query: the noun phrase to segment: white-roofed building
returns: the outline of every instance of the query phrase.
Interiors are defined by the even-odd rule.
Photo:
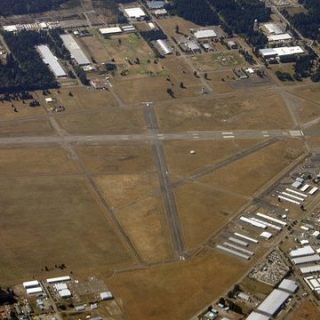
[[[103,28],[100,28],[99,31],[102,35],[109,35],[122,33],[122,29],[119,27],[107,27]]]
[[[304,246],[304,247],[292,250],[289,252],[289,256],[292,258],[301,257],[305,256],[312,255],[316,252],[314,250],[309,244],[308,246]]]
[[[173,49],[171,48],[166,40],[159,39],[155,41],[155,45],[161,55],[168,55],[173,53]]]
[[[258,306],[257,311],[271,317],[278,313],[280,309],[290,296],[290,294],[284,291],[278,289],[274,289],[260,305]]]
[[[3,26],[4,31],[9,32],[17,32],[18,30],[17,26],[15,25],[6,25],[8,26]]]
[[[69,288],[68,287],[66,283],[56,283],[54,286],[57,291],[65,290]]]
[[[126,16],[131,19],[142,20],[144,20],[146,17],[147,16],[143,9],[140,7],[135,7],[133,8],[125,8],[124,11]]]
[[[272,34],[281,34],[283,33],[283,29],[277,24],[273,23],[265,23],[263,26],[267,32],[267,33]]]
[[[27,289],[27,288],[38,287],[40,286],[40,284],[38,280],[31,280],[33,281],[29,281],[23,282],[23,287]]]
[[[66,77],[66,73],[58,61],[57,57],[54,56],[50,49],[47,45],[40,45],[36,47],[43,61],[49,68],[55,76],[56,78],[65,77]]]
[[[62,277],[49,278],[45,281],[47,281],[47,283],[52,284],[62,282],[66,282],[71,280],[71,277],[69,276],[60,276]]]
[[[277,58],[282,59],[286,58],[295,57],[304,53],[304,50],[299,46],[295,46],[291,47],[286,47],[270,48],[260,49],[259,52],[262,57],[266,59]]]
[[[267,41],[271,43],[280,42],[285,42],[290,41],[292,40],[292,36],[288,33],[284,33],[282,34],[274,34],[270,35],[266,38],[269,40]]]
[[[123,32],[127,32],[127,33],[131,32],[135,32],[136,30],[134,26],[132,25],[123,25],[122,27],[121,25],[121,30],[122,28]]]
[[[252,312],[251,312],[249,316],[245,319],[248,320],[268,320],[271,318],[267,316],[256,312],[254,311]]]
[[[60,36],[65,46],[70,53],[72,58],[76,61],[78,65],[82,66],[89,65],[91,64],[90,60],[89,60],[78,44],[71,34],[62,34]]]
[[[103,300],[108,300],[113,299],[113,296],[111,292],[109,291],[105,291],[107,292],[101,292],[100,295],[100,299]]]
[[[26,291],[28,295],[37,294],[39,294],[43,292],[43,291],[42,287],[38,286],[40,287],[27,288]]]
[[[203,30],[199,30],[195,32],[194,33],[194,37],[198,40],[205,40],[212,39],[217,37],[217,35],[213,29],[201,29]]]
[[[152,10],[159,9],[163,8],[165,5],[165,1],[157,0],[152,0],[150,1],[146,1],[147,7]]]
[[[58,291],[59,296],[62,298],[68,298],[72,296],[71,291],[68,289],[65,289]]]
[[[283,279],[281,283],[279,284],[278,288],[282,290],[286,291],[290,293],[295,293],[297,291],[298,287],[297,283],[295,281],[288,279]]]

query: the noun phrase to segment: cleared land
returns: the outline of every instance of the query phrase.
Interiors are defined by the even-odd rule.
[[[177,205],[180,218],[183,229],[186,246],[189,250],[195,248],[204,242],[227,223],[247,200],[239,196],[228,193],[220,192],[219,188],[213,189],[194,182],[185,185],[175,190]]]
[[[94,268],[98,273],[103,269],[118,265],[126,265],[132,262],[129,254],[95,199],[84,178],[65,176],[56,177],[42,176],[34,176],[32,177],[15,177],[7,178],[3,177],[0,186],[0,201],[2,205],[0,221],[2,227],[0,248],[2,258],[2,265],[0,277],[2,283],[14,283],[31,278],[36,274],[41,276],[41,270],[47,266],[51,269],[57,264],[64,264],[68,267],[67,271],[73,271],[78,275],[82,273],[86,274]],[[49,273],[43,273],[43,278]]]
[[[112,291],[122,299],[126,311],[129,319],[168,320],[187,319],[194,315],[196,310],[218,298],[221,293],[221,289],[231,287],[238,279],[241,274],[247,269],[249,265],[235,258],[223,254],[217,251],[211,250],[202,253],[187,262],[163,265],[143,270],[116,274],[116,275],[108,280]]]
[[[290,115],[287,110],[283,99],[278,95],[271,92],[259,91],[255,89],[246,93],[233,94],[223,98],[213,99],[205,96],[194,99],[175,101],[173,102],[169,101],[162,104],[156,110],[160,126],[163,131],[211,130],[215,130],[256,129],[261,130],[287,128],[291,128],[292,124]]]
[[[253,194],[277,174],[294,160],[300,156],[304,151],[303,143],[299,140],[291,140],[289,141],[280,141],[269,146],[253,154],[234,162],[228,166],[217,170],[213,174],[203,177],[198,181],[226,190],[249,196]]]
[[[295,308],[291,315],[289,315],[288,319],[293,320],[307,319],[310,320],[318,320],[319,318],[319,311],[318,307],[314,305],[315,304],[308,300],[304,300]]]

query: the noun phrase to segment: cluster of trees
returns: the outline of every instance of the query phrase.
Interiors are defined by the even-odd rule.
[[[320,5],[319,0],[299,0],[300,3],[304,5],[304,7],[309,11],[306,13],[300,13],[292,16],[291,17],[285,9],[283,13],[286,17],[305,37],[316,40],[320,40]]]
[[[44,64],[38,52],[36,51],[35,46],[41,44],[48,43],[49,37],[47,32],[22,31],[16,34],[6,32],[2,34],[11,51],[8,57],[6,64],[0,64],[0,93],[8,93],[29,90],[48,88],[53,88],[58,86],[54,76],[46,64]]]
[[[269,20],[271,11],[270,8],[267,8],[264,3],[258,0],[209,0],[209,2],[215,9],[221,18],[226,32],[231,33],[233,32],[245,35],[248,40],[253,46],[258,47],[263,47],[267,43],[267,39],[264,34],[254,30],[254,20],[256,19],[260,22],[265,22]]]
[[[0,15],[6,16],[24,14],[43,12],[49,10],[58,8],[62,4],[69,0],[13,0],[15,1],[9,0],[0,0]]]
[[[220,23],[218,15],[214,12],[206,1],[201,1],[201,4],[199,4],[199,0],[175,0],[174,4],[172,8],[172,12],[180,16],[197,24],[202,25],[216,25]]]

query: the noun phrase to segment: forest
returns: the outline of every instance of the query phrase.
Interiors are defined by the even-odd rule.
[[[197,24],[202,25],[216,25],[221,24],[218,15],[211,9],[209,5],[206,1],[202,1],[200,6],[198,0],[175,0],[174,5],[172,9],[172,12],[180,16]]]
[[[23,31],[16,34],[5,32],[3,34],[4,38],[11,51],[6,64],[0,64],[0,93],[8,93],[26,90],[42,89],[53,88],[58,86],[54,76],[51,72],[47,65],[44,64],[38,52],[36,51],[35,46],[41,44],[48,43],[50,42],[48,32],[43,32]]]
[[[290,16],[286,10],[282,10],[284,15],[294,26],[297,29],[302,33],[302,35],[308,38],[316,40],[320,40],[320,4],[319,0],[300,0],[299,2],[304,5],[304,7],[309,11],[306,13],[301,13]]]
[[[17,15],[22,14],[37,13],[46,11],[58,8],[62,4],[69,0],[13,0],[15,1],[9,0],[0,0],[0,14],[4,16]]]

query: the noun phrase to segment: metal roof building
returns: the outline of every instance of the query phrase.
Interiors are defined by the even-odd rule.
[[[292,258],[301,257],[311,255],[315,253],[314,249],[309,245],[307,246],[303,246],[305,247],[300,248],[290,251],[289,256]]]
[[[199,30],[195,32],[194,33],[195,38],[199,40],[215,38],[217,35],[213,29],[202,29],[204,30]]]
[[[266,29],[269,34],[282,34],[283,32],[282,28],[278,25],[274,23],[266,23],[263,25],[265,29]]]
[[[35,294],[42,293],[43,291],[42,287],[38,286],[40,287],[27,288],[26,290],[27,294]]]
[[[317,254],[315,254],[313,255],[301,257],[293,258],[292,261],[295,265],[303,264],[307,263],[316,262],[320,261],[320,256]]]
[[[36,47],[44,63],[49,66],[50,69],[57,78],[66,76],[66,72],[63,69],[58,61],[58,60],[53,54],[47,45],[40,45]]]
[[[62,34],[60,36],[65,46],[68,50],[70,53],[72,57],[80,66],[87,65],[91,64],[91,63],[85,54],[75,40],[72,35],[68,34]]]
[[[99,31],[102,35],[106,35],[115,34],[122,33],[122,29],[119,27],[107,27],[105,28],[100,28]]]
[[[267,315],[271,317],[277,313],[290,296],[290,294],[284,291],[278,289],[274,289],[260,305],[258,306],[257,311]]]
[[[167,41],[165,40],[159,39],[155,41],[156,45],[159,50],[159,51],[162,55],[166,55],[171,54],[173,53],[173,49],[169,46]]]
[[[139,7],[134,7],[136,8],[128,8],[124,9],[125,14],[130,18],[136,19],[140,19],[146,17],[146,14],[143,9]]]
[[[26,288],[39,287],[40,285],[39,281],[35,280],[30,281],[24,282],[23,283],[23,287]]]
[[[292,36],[290,34],[286,33],[282,34],[276,34],[270,35],[267,37],[269,42],[276,42],[287,41],[292,39]]]
[[[283,279],[281,283],[279,284],[278,288],[282,290],[286,291],[290,293],[295,293],[298,288],[298,286],[296,282],[292,280],[288,279]]]
[[[50,278],[46,280],[47,282],[47,283],[51,284],[56,283],[70,281],[71,279],[71,277],[69,276],[61,276],[63,277]]]
[[[302,267],[300,269],[301,273],[304,274],[319,272],[320,272],[320,265],[310,265],[312,266]]]
[[[151,1],[146,1],[147,7],[152,10],[159,9],[163,8],[165,5],[165,1],[155,0]]]
[[[246,319],[247,320],[268,320],[271,318],[269,317],[253,311]]]

